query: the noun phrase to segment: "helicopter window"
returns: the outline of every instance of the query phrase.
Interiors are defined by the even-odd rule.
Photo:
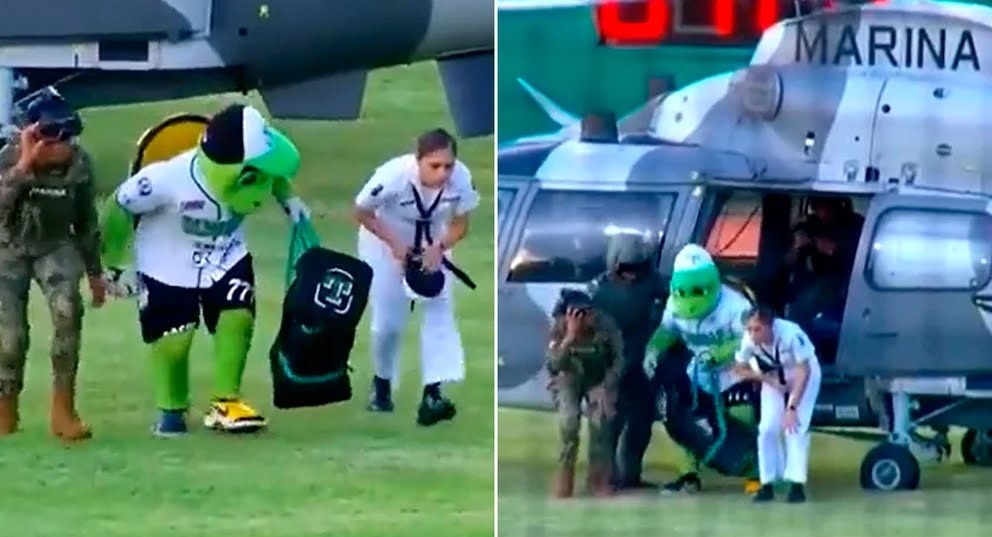
[[[720,213],[712,225],[706,240],[706,248],[716,260],[725,259],[754,259],[758,258],[762,214],[761,210],[762,204],[761,196],[757,193],[737,191],[733,193],[722,205]]]
[[[497,224],[501,225],[505,214],[512,202],[516,193],[516,189],[502,188],[498,188],[497,205],[497,216],[498,220]]]
[[[881,289],[900,290],[940,289],[945,290],[973,290],[985,287],[992,276],[990,261],[992,254],[992,217],[982,213],[966,213],[929,210],[891,209],[882,214],[876,227],[866,269],[869,284]]]
[[[605,258],[610,237],[618,234],[635,233],[658,243],[659,250],[669,219],[675,195],[638,192],[589,192],[542,190],[536,196],[528,214],[522,243],[513,258],[508,276],[508,282],[588,282],[605,271]]]

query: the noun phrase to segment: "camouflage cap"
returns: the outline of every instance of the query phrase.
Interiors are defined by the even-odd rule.
[[[585,309],[593,307],[592,299],[589,294],[582,291],[571,289],[562,289],[559,297],[552,311],[552,316],[559,316],[564,315],[569,308]]]

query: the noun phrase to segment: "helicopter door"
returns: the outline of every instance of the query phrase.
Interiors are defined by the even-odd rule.
[[[513,230],[508,233],[500,263],[498,299],[498,401],[501,406],[528,408],[551,408],[551,401],[545,388],[544,362],[551,325],[550,313],[563,288],[586,289],[589,283],[606,270],[605,257],[610,237],[619,234],[635,233],[657,243],[659,252],[670,221],[677,218],[681,209],[678,190],[646,187],[638,192],[581,190],[556,185],[555,189],[543,188],[529,195],[517,214]]]
[[[990,278],[992,274],[992,218],[986,200],[925,195],[882,194],[872,200],[859,246],[844,316],[837,365],[841,373],[882,375],[955,374],[977,369],[992,370],[992,293]]]

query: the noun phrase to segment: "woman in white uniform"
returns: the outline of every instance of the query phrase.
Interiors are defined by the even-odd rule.
[[[444,289],[436,296],[418,301],[423,313],[421,329],[421,367],[424,389],[417,420],[423,426],[454,418],[455,405],[441,394],[441,383],[463,381],[465,372],[464,354],[454,315],[451,287],[456,280],[443,264],[453,248],[468,233],[469,213],[480,204],[468,169],[457,157],[456,140],[442,128],[423,133],[417,140],[415,152],[391,159],[378,168],[356,197],[355,217],[361,225],[358,240],[358,255],[373,267],[374,273],[370,296],[373,364],[375,374],[368,410],[389,412],[393,410],[391,395],[399,376],[398,360],[401,349],[401,337],[411,310],[410,290],[404,285],[404,266],[411,251],[420,248],[424,271],[443,270],[445,274]]]
[[[761,487],[754,497],[755,502],[766,502],[774,499],[773,484],[782,479],[789,483],[787,502],[800,503],[805,501],[805,485],[807,480],[810,443],[809,427],[821,382],[821,371],[814,346],[801,328],[795,323],[777,317],[771,308],[759,306],[746,313],[744,319],[746,332],[736,356],[736,367],[740,374],[761,382],[761,412],[758,429],[758,459]]]

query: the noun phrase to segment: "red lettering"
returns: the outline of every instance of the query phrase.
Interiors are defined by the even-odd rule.
[[[660,43],[667,33],[670,17],[668,0],[640,0],[635,2],[619,0],[606,0],[596,6],[595,17],[598,31],[601,39],[604,43],[621,46],[656,45]]]
[[[712,26],[718,36],[724,37],[732,35],[735,30],[735,0],[713,0]]]
[[[780,9],[779,0],[758,0],[755,15],[755,25],[760,32],[763,32],[778,21],[780,18],[779,7]]]

